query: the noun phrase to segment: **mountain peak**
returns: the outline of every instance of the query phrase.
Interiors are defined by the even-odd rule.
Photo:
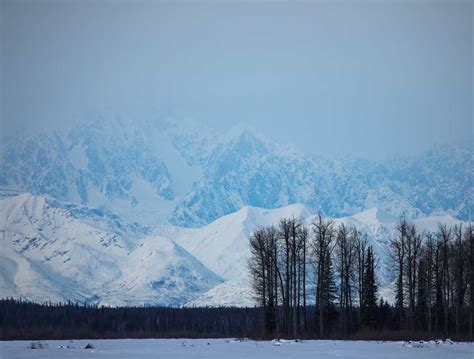
[[[370,224],[377,225],[391,223],[396,223],[399,218],[377,207],[373,207],[352,216],[354,218],[362,222]]]

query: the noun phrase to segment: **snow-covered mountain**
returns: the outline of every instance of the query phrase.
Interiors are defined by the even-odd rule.
[[[379,258],[386,258],[386,245],[401,214],[413,219],[421,228],[434,229],[438,222],[450,223],[469,218],[474,208],[474,156],[471,144],[439,146],[415,158],[379,162],[350,158],[337,159],[303,154],[291,148],[278,145],[246,129],[235,129],[223,135],[173,121],[143,121],[138,125],[118,118],[111,120],[103,118],[59,132],[49,131],[5,139],[0,145],[0,296],[19,296],[34,300],[69,300],[111,304],[228,305],[254,304],[249,294],[246,267],[248,255],[248,238],[254,227],[276,223],[282,217],[300,217],[310,224],[318,212],[350,225],[355,225],[368,234]],[[382,263],[381,285],[389,284],[390,270]]]
[[[330,216],[340,217],[355,214],[372,207],[377,207],[397,216],[403,213],[412,218],[425,215],[449,213],[461,219],[467,219],[473,206],[474,192],[474,158],[472,149],[468,146],[440,146],[415,159],[402,162],[394,161],[378,163],[360,159],[336,159],[306,156],[294,150],[280,147],[261,139],[247,131],[225,143],[217,145],[204,166],[204,177],[184,199],[180,201],[171,218],[173,223],[183,225],[196,223],[205,224],[226,214],[231,213],[247,205],[266,208],[276,208],[294,203],[303,203],[315,210]]]
[[[103,118],[59,132],[45,131],[44,133],[5,139],[0,152],[0,186],[5,189],[23,191],[117,214],[126,219],[148,227],[168,223],[188,227],[202,226],[247,206],[274,208],[300,203],[330,216],[339,217],[355,214],[372,207],[377,207],[396,216],[404,213],[410,217],[448,213],[460,219],[468,219],[474,205],[474,158],[471,144],[463,144],[439,146],[416,158],[378,162],[352,158],[338,159],[307,155],[264,139],[249,130],[233,130],[226,134],[216,133],[173,121],[142,122],[137,125],[127,120]]]
[[[202,261],[206,266],[222,277],[228,279],[240,278],[245,274],[249,250],[248,239],[254,229],[259,226],[266,226],[278,223],[281,218],[306,218],[312,213],[305,205],[295,204],[289,206],[273,209],[266,209],[246,206],[236,212],[222,217],[207,225],[200,228],[189,228],[162,226],[156,230],[159,234],[173,239]]]
[[[302,218],[310,228],[317,215],[307,206],[299,204],[273,209],[265,209],[247,206],[200,228],[189,228],[166,225],[159,225],[150,232],[143,228],[141,232],[121,218],[115,218],[123,225],[116,227],[106,218],[92,212],[72,211],[57,201],[23,193],[3,198],[0,202],[0,297],[20,297],[41,302],[46,301],[64,301],[68,300],[111,305],[255,305],[250,292],[247,265],[249,255],[248,238],[256,227],[277,224],[282,217]],[[382,294],[390,299],[389,285],[391,277],[387,255],[387,245],[393,234],[398,218],[380,209],[372,208],[356,215],[336,218],[334,222],[356,227],[366,233],[380,261],[379,281],[382,289]],[[450,215],[417,218],[414,223],[422,230],[435,230],[439,222],[454,225],[459,221]]]
[[[116,232],[106,219],[96,215],[76,217],[73,212],[46,198],[25,193],[17,196],[11,196],[0,200],[0,297],[20,297],[36,301],[76,301],[114,305],[145,304],[179,305],[187,302],[221,282],[221,278],[208,269],[184,249],[173,241],[167,238],[136,233],[127,229],[126,223],[121,219],[122,227]]]

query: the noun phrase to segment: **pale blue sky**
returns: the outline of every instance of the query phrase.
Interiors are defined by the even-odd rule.
[[[395,153],[410,154],[426,149],[434,143],[450,141],[473,136],[472,112],[473,92],[473,6],[471,1],[435,1],[238,2],[80,1],[37,1],[1,1],[2,129],[7,133],[11,129],[53,127],[105,111],[135,113],[137,117],[152,113],[173,113],[224,130],[238,122],[250,125],[266,136],[280,142],[293,144],[305,152],[327,155],[353,154],[361,157],[382,158]]]

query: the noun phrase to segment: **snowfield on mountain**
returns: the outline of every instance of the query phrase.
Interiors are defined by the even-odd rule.
[[[19,297],[40,302],[72,301],[113,305],[141,305],[150,304],[179,305],[191,300],[198,294],[204,292],[222,282],[221,278],[209,270],[178,244],[167,238],[152,235],[141,238],[134,233],[114,231],[106,221],[95,215],[87,221],[83,218],[76,218],[73,211],[57,206],[56,202],[28,194],[22,194],[0,200],[0,262],[2,267],[0,273],[0,291],[3,297]]]

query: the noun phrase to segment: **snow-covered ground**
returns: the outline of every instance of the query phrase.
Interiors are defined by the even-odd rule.
[[[295,357],[302,358],[389,358],[418,358],[443,359],[474,358],[474,343],[428,342],[375,342],[353,341],[285,341],[280,342],[225,339],[128,339],[124,340],[79,340],[69,341],[65,340],[40,342],[47,348],[37,349],[30,349],[31,341],[14,341],[0,342],[0,359],[29,357],[36,358],[169,358],[175,359],[184,358],[270,358],[274,359]],[[82,349],[89,343],[93,345],[94,349]]]

